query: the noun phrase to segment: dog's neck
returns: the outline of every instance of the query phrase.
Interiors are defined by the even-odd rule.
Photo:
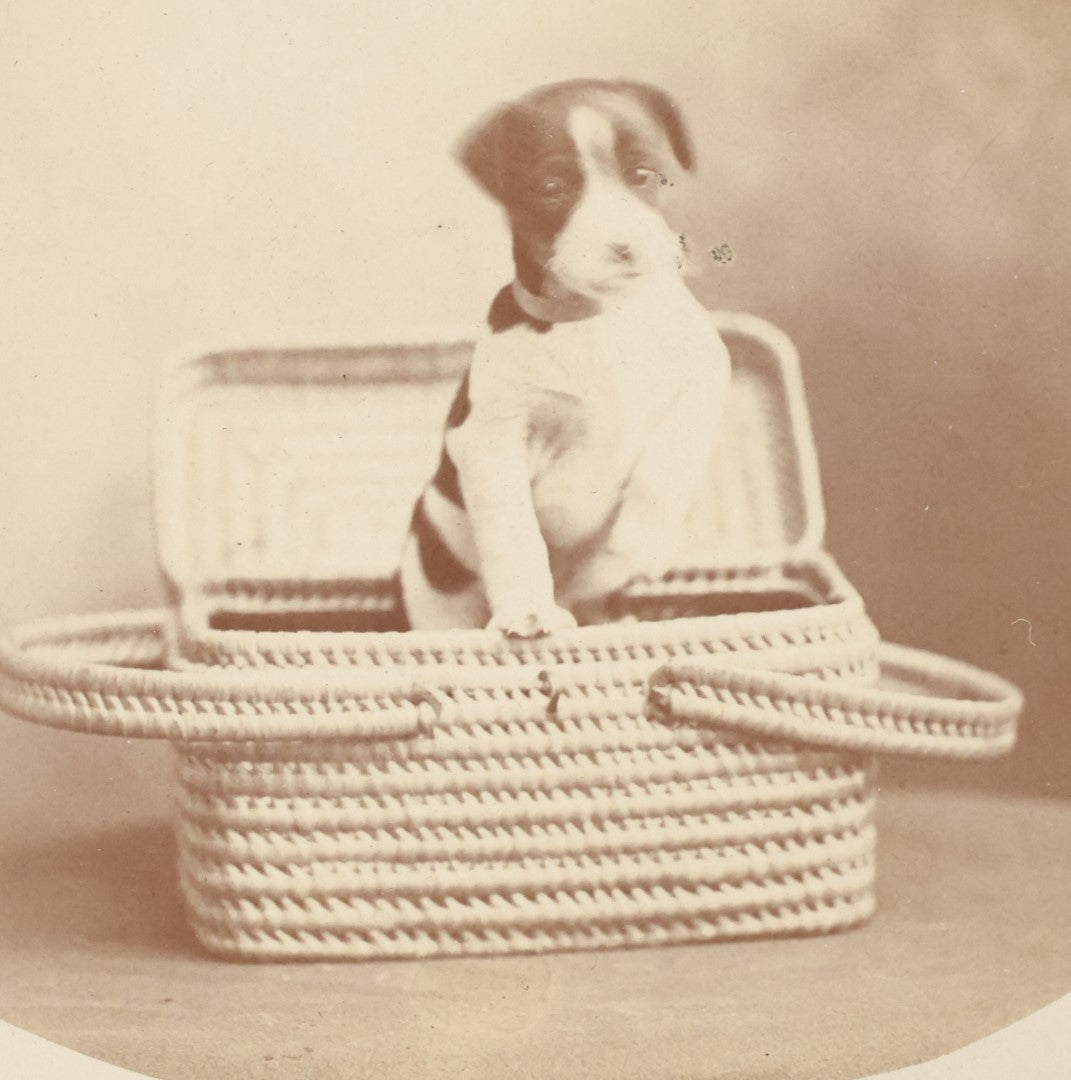
[[[627,311],[649,313],[672,306],[676,297],[692,295],[679,274],[653,275],[631,285],[629,289],[611,294],[603,301],[577,293],[548,289],[536,294],[515,277],[510,286],[514,299],[524,314],[534,321],[546,324],[577,322],[602,315],[615,316]]]
[[[576,293],[560,295],[541,295],[533,293],[515,278],[511,285],[514,298],[524,313],[537,322],[553,323],[579,321],[600,314],[602,307],[596,300]]]

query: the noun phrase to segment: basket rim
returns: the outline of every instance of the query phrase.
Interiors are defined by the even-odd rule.
[[[806,583],[816,596],[815,602],[799,608],[735,612],[641,621],[618,621],[577,627],[534,640],[512,640],[492,629],[437,630],[241,629],[212,627],[212,613],[231,582],[205,583],[196,590],[179,591],[175,598],[170,661],[175,667],[290,665],[304,666],[318,661],[329,666],[357,663],[372,657],[393,662],[441,665],[463,658],[464,662],[547,665],[606,655],[654,654],[671,645],[689,642],[698,654],[707,651],[754,652],[788,644],[798,645],[809,633],[834,638],[869,623],[862,598],[829,554],[821,552],[783,562],[695,572],[743,582],[761,580],[763,574],[780,574]],[[301,582],[265,580],[262,585],[300,588]],[[256,613],[270,609],[252,599],[245,610]]]

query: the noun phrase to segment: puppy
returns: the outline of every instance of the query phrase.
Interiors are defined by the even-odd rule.
[[[402,598],[411,627],[432,628],[494,627],[512,636],[533,637],[576,624],[576,611],[590,610],[636,577],[662,575],[678,560],[704,486],[730,378],[729,356],[707,313],[682,281],[683,242],[663,218],[659,205],[673,169],[692,170],[694,149],[676,105],[663,91],[638,83],[579,80],[539,88],[481,121],[463,141],[459,159],[479,184],[504,207],[512,232],[516,277],[496,295],[471,362],[449,412],[439,468],[415,507],[401,565]]]

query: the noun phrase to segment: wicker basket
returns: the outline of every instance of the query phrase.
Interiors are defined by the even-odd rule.
[[[401,632],[392,575],[412,502],[435,462],[446,404],[472,347],[463,343],[208,355],[178,369],[162,394],[157,497],[161,561],[174,595],[170,609],[41,622],[14,632],[0,647],[0,706],[36,722],[98,733],[168,738],[177,749],[179,875],[195,934],[213,952],[245,958],[360,958],[597,948],[840,929],[866,920],[874,908],[874,761],[879,752],[975,757],[1004,753],[1013,743],[1022,698],[1007,682],[960,663],[881,643],[860,598],[822,549],[823,520],[816,464],[794,350],[784,335],[751,316],[714,315],[734,357],[730,418],[712,470],[709,531],[702,565],[635,588],[618,600],[609,621],[520,644],[486,631]]]

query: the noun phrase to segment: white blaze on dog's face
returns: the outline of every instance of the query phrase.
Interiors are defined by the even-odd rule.
[[[666,222],[659,207],[673,167],[692,168],[692,147],[675,105],[662,91],[641,84],[582,81],[544,87],[496,113],[469,136],[460,156],[472,174],[505,207],[511,223],[518,280],[531,291],[548,296],[572,293],[601,300],[654,276],[681,272],[681,238]]]
[[[574,292],[595,298],[624,289],[633,281],[653,275],[677,273],[680,266],[680,242],[657,208],[657,194],[665,179],[652,148],[631,148],[623,156],[611,115],[587,106],[577,106],[568,115],[567,129],[574,142],[583,183],[580,197],[566,223],[555,240],[548,268],[555,280]]]

